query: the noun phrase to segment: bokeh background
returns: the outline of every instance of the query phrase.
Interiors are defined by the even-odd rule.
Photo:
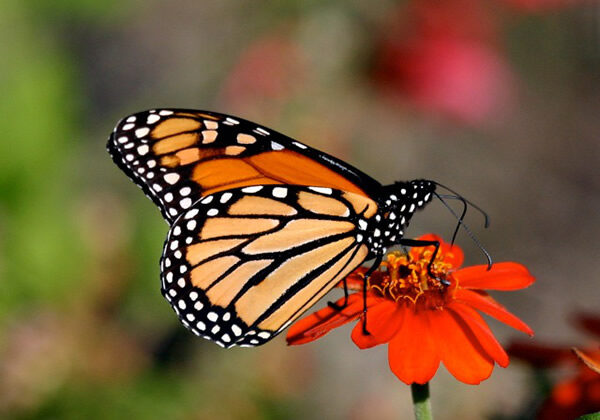
[[[428,0],[386,1],[350,0],[266,2],[221,0],[200,1],[72,0],[45,1],[5,0],[0,5],[0,309],[0,417],[22,419],[79,418],[202,419],[388,419],[411,417],[410,390],[388,370],[385,347],[360,352],[350,341],[348,327],[310,345],[288,348],[282,335],[261,348],[224,350],[185,331],[160,293],[158,261],[167,227],[156,208],[114,165],[105,150],[106,139],[119,118],[136,111],[156,107],[190,107],[228,113],[259,122],[344,159],[383,182],[424,177],[447,184],[484,207],[491,214],[492,226],[486,231],[475,212],[466,221],[497,261],[512,260],[526,264],[539,280],[530,290],[494,296],[534,328],[538,339],[558,343],[585,343],[585,339],[568,326],[574,311],[599,311],[600,159],[600,7],[597,1],[539,0]],[[492,415],[513,416],[527,404],[531,379],[525,367],[516,361],[477,387],[460,384],[441,369],[432,384],[434,411],[439,419],[477,419]],[[448,239],[456,221],[437,203],[414,218],[408,235],[437,231]],[[469,263],[482,263],[484,258],[463,233],[457,241],[467,250]],[[490,321],[503,344],[519,335],[503,325]]]

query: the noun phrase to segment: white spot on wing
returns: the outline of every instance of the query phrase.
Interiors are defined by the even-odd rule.
[[[192,201],[188,196],[180,201],[180,206],[184,209],[185,209],[189,208],[192,204]]]
[[[307,146],[303,144],[296,141],[294,141],[293,144],[302,149],[307,149]]]
[[[310,190],[323,194],[330,195],[332,194],[332,190],[331,188],[319,187],[309,187]]]
[[[260,186],[249,186],[251,187],[246,187],[241,190],[242,192],[247,193],[254,193],[259,191],[264,187]]]
[[[271,143],[271,147],[272,149],[277,151],[278,150],[283,150],[284,148],[284,146],[276,142],[272,141]]]
[[[199,212],[199,210],[197,209],[193,209],[189,211],[188,211],[185,216],[185,219],[190,219],[196,216]]]
[[[287,188],[281,187],[275,187],[272,192],[273,196],[276,197],[281,198],[285,198],[287,194]]]
[[[136,137],[140,138],[146,136],[150,131],[150,129],[146,127],[145,127],[135,130],[135,133]]]
[[[180,178],[180,176],[176,173],[169,173],[164,176],[164,178],[166,182],[172,185],[176,183]]]
[[[156,114],[150,114],[147,118],[147,124],[152,124],[160,120],[160,116]]]
[[[233,195],[229,192],[225,192],[221,197],[219,201],[221,202],[219,203],[226,203],[232,196]]]

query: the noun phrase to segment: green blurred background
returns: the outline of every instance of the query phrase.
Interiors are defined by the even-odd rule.
[[[282,335],[261,348],[224,350],[185,331],[160,293],[158,261],[167,227],[154,205],[117,169],[104,149],[107,137],[118,120],[129,113],[155,107],[188,107],[229,113],[261,123],[344,159],[385,183],[401,179],[430,178],[453,187],[489,211],[493,226],[485,231],[475,213],[466,220],[497,261],[512,260],[527,264],[539,281],[525,292],[494,296],[533,327],[540,339],[569,343],[583,340],[568,328],[569,315],[578,310],[597,311],[599,299],[600,175],[600,9],[598,3],[554,0],[452,0],[442,7],[429,0],[387,1],[352,0],[265,2],[218,0],[196,2],[63,0],[55,1],[2,0],[0,12],[0,230],[0,417],[23,419],[79,418],[204,419],[388,419],[410,417],[410,390],[388,371],[385,347],[360,352],[349,340],[349,327],[312,344],[288,349]],[[517,413],[527,399],[528,378],[525,369],[516,362],[479,386],[462,385],[441,369],[431,386],[438,419],[477,419],[492,413]],[[408,235],[436,232],[448,238],[455,226],[452,217],[437,203],[415,217]],[[483,263],[483,257],[463,234],[458,243],[467,250],[469,263]],[[492,327],[504,344],[518,334],[492,321]]]

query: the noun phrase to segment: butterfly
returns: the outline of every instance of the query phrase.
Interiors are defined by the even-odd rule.
[[[224,347],[261,345],[277,335],[365,260],[375,258],[377,267],[388,247],[399,244],[411,246],[422,245],[402,237],[413,214],[430,202],[437,183],[426,180],[399,182],[385,186],[347,163],[275,131],[239,118],[213,112],[181,109],[156,109],[130,115],[119,122],[110,136],[107,147],[114,161],[145,193],[158,207],[170,227],[160,261],[162,293],[187,329]]]

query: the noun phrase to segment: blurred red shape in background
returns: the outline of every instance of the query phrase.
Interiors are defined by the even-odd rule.
[[[224,83],[222,98],[236,110],[241,110],[267,101],[271,106],[288,98],[301,86],[305,73],[305,64],[300,50],[296,43],[279,33],[275,32],[253,42],[240,56]]]
[[[595,342],[584,350],[574,349],[574,352],[567,346],[533,344],[528,342],[518,341],[513,342],[507,350],[510,355],[524,361],[534,368],[539,369],[558,368],[562,366],[570,366],[575,368],[573,374],[555,383],[549,395],[542,404],[535,418],[542,420],[563,419],[574,419],[582,415],[600,410],[600,375],[596,369],[600,366],[600,349],[598,349],[598,340],[600,340],[600,317],[588,314],[578,314],[575,318],[576,326],[594,336]]]
[[[465,123],[477,125],[494,119],[513,106],[515,78],[500,46],[496,21],[490,9],[477,2],[457,0],[441,3],[428,0],[418,0],[411,8],[394,18],[390,28],[385,29],[385,35],[377,48],[374,78],[381,92],[392,99],[408,99],[424,111],[438,113],[457,119]],[[404,25],[405,20],[411,24]]]

